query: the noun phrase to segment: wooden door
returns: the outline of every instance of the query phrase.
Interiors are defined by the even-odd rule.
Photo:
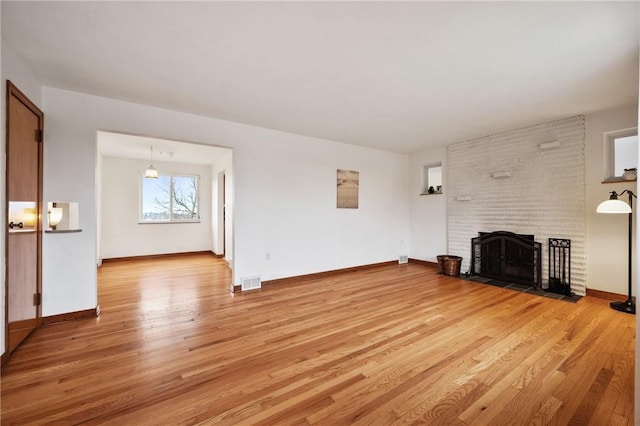
[[[6,312],[6,354],[10,354],[33,330],[41,324],[41,219],[42,193],[43,113],[21,92],[8,80],[7,85],[7,97],[6,180],[6,249],[5,254],[6,276],[5,280]]]

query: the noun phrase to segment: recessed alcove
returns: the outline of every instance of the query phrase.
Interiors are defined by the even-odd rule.
[[[35,201],[9,201],[8,206],[8,224],[10,233],[25,232],[32,232],[36,231],[37,219],[37,206]]]
[[[47,202],[47,208],[43,215],[46,222],[45,233],[66,233],[81,232],[82,230],[79,225],[79,206],[77,202],[59,202]]]

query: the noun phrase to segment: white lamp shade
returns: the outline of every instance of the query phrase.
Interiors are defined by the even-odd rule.
[[[621,200],[615,199],[609,199],[599,204],[596,210],[597,213],[614,214],[628,214],[632,212],[631,208],[628,203]]]
[[[63,209],[58,207],[53,207],[49,209],[48,214],[48,218],[49,226],[57,226],[61,220],[63,215]]]
[[[158,178],[158,172],[153,165],[150,165],[148,169],[145,172],[145,178]]]

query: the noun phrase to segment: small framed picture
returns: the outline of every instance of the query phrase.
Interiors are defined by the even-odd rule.
[[[359,188],[359,172],[357,171],[338,169],[337,172],[337,208],[345,208],[356,209],[358,208]]]

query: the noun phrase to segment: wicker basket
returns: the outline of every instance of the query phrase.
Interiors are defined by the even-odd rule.
[[[438,272],[445,275],[450,276],[456,277],[460,275],[462,257],[458,256],[444,255],[437,255],[438,267]]]

